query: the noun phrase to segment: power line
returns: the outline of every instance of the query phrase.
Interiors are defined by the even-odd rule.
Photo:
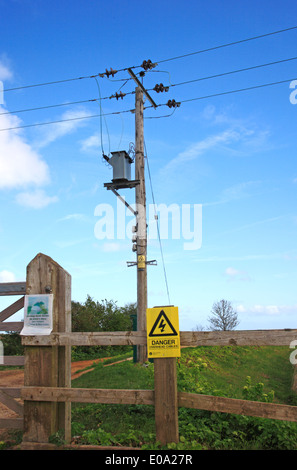
[[[271,62],[267,63],[248,67],[231,71],[229,71],[209,76],[199,78],[186,81],[175,84],[171,84],[170,86],[173,87],[192,83],[221,77],[237,73],[239,73],[256,69],[279,64],[295,60],[297,59],[297,57],[291,57],[293,58],[289,58]]]
[[[227,95],[256,89],[262,88],[270,86],[277,85],[285,83],[290,82],[296,78],[290,78],[292,79],[288,79],[269,83],[247,87],[239,89],[216,93],[188,99],[184,100],[180,100],[179,102],[175,102],[175,100],[170,100],[166,103],[159,104],[158,107],[165,106],[173,107],[172,106],[172,101],[174,102],[174,107],[179,107],[181,103],[185,103],[193,101],[205,99],[210,98]],[[148,109],[152,108],[152,106],[148,106],[144,109]],[[171,106],[169,106],[170,101],[171,101]]]
[[[242,92],[257,89],[275,85],[286,83],[289,81],[295,80],[293,79],[289,79],[291,80],[286,80],[278,81],[270,83],[258,85],[253,86],[234,90],[207,95],[203,96],[180,101],[179,103],[184,103],[199,100],[215,97]],[[165,105],[167,104],[162,104]]]
[[[267,63],[257,65],[220,73],[212,75],[177,83],[170,83],[169,87],[175,87],[197,82],[221,77],[252,70],[265,67],[279,64],[295,60],[297,59],[297,56],[292,58],[283,59]],[[99,94],[100,98],[94,98],[85,100],[75,101],[43,106],[18,110],[9,111],[1,112],[0,115],[13,114],[46,109],[73,105],[86,103],[91,102],[95,102],[108,99],[117,98],[117,99],[122,98],[127,95],[135,94],[135,90],[121,95],[117,93],[113,95],[103,97]],[[156,91],[156,87],[146,90],[149,91]],[[122,86],[123,86],[131,79],[127,79]],[[99,86],[97,78],[95,77],[96,82],[98,87]],[[152,72],[161,72],[155,70]],[[171,116],[169,115],[164,117]]]
[[[247,91],[281,84],[289,82],[296,79],[294,78],[287,79],[283,80],[254,86],[223,92],[202,96],[184,100],[179,101],[176,105],[183,103],[215,97]],[[18,126],[7,128],[0,129],[0,131],[16,130],[17,129],[33,127],[65,122],[79,120],[88,119],[96,117],[102,117],[101,113],[92,115],[78,117],[59,120],[32,124]],[[135,111],[133,108],[128,110],[118,111],[108,113],[104,113],[105,116],[111,115],[115,115],[127,113],[134,113]],[[169,106],[169,102],[157,105],[157,107]],[[153,108],[153,106],[148,106],[144,108],[147,109]],[[176,100],[168,100],[172,102]]]
[[[95,102],[99,100],[95,97],[94,99],[90,99],[77,101],[63,103],[51,105],[41,106],[39,107],[29,108],[18,110],[8,111],[2,112],[1,111],[0,116],[3,115],[21,113],[26,112],[46,109],[59,107],[85,103],[90,102]],[[106,98],[102,98],[100,99],[104,99]]]
[[[58,120],[31,124],[12,127],[8,128],[4,128],[0,129],[0,131],[7,131],[20,129],[34,127],[42,126],[46,125],[62,123],[71,121],[75,121],[93,118],[103,116],[100,114],[95,114],[91,115],[77,117]],[[112,115],[116,115],[126,113],[130,113],[128,112],[134,113],[134,108],[129,110],[120,111],[116,112],[104,113],[105,116]]]
[[[51,85],[56,84],[64,83],[74,81],[86,79],[91,78],[93,78],[97,75],[92,75],[90,76],[85,76],[72,78],[60,80],[53,81],[40,83],[28,85],[21,86],[12,88],[5,89],[2,91],[6,92],[15,91],[23,89],[38,87]]]
[[[16,91],[18,90],[31,88],[45,86],[64,83],[69,82],[87,79],[92,79],[101,76],[101,77],[107,73],[109,72],[103,72],[105,73],[100,73],[92,75],[87,76],[83,76],[65,79],[52,81],[33,84],[16,87],[5,89],[4,88],[3,92]],[[126,67],[125,69],[121,69],[113,72],[119,72],[127,70]],[[122,80],[117,80],[120,81],[125,81],[128,79],[120,79]],[[136,67],[132,67],[130,68],[134,68]],[[109,78],[108,75],[107,78]]]
[[[297,29],[297,26],[293,26],[288,28],[267,33],[223,44],[181,55],[161,60],[157,62],[153,63],[150,60],[146,61],[139,65],[127,67],[117,70],[111,69],[109,72],[106,68],[105,72],[95,74],[86,76],[82,76],[71,78],[58,80],[39,83],[4,89],[3,92],[15,91],[23,89],[52,85],[81,80],[87,79],[91,79],[97,77],[105,77],[109,78],[110,75],[114,76],[115,73],[127,71],[128,69],[143,68],[146,70],[149,70],[158,64],[162,63],[176,60],[199,54],[204,53],[223,48],[270,36],[286,32]],[[125,81],[128,79],[121,79],[117,81]]]
[[[240,40],[227,43],[197,51],[170,58],[164,59],[160,61],[158,61],[158,64],[183,58],[203,53],[208,52],[227,47],[243,43],[254,40],[259,39],[273,35],[279,34],[285,32],[292,30],[297,29],[297,26],[293,26],[288,28],[256,36],[247,38]]]
[[[151,176],[148,157],[147,150],[146,151],[146,156],[148,172],[151,190],[153,203],[154,207],[155,217],[157,229],[159,243],[162,261],[163,266],[163,270],[166,288],[167,292],[168,302],[169,306],[171,304],[169,290],[167,277],[164,258],[163,253],[162,245],[161,241],[160,232],[157,213],[156,210],[156,206],[154,194],[153,189]],[[146,150],[146,145],[144,142],[145,148]]]

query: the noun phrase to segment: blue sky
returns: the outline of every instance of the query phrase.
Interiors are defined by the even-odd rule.
[[[43,86],[24,88],[28,85],[92,76],[111,68],[118,70],[138,65],[149,59],[159,64],[143,78],[144,87],[151,89],[157,84],[171,85],[167,93],[149,92],[160,108],[145,110],[144,133],[154,195],[156,204],[202,206],[202,244],[198,250],[184,250],[184,237],[163,239],[162,244],[171,303],[179,307],[180,330],[191,330],[198,325],[205,326],[213,303],[223,298],[231,301],[239,316],[239,329],[296,328],[297,207],[296,128],[297,110],[292,80],[297,79],[296,54],[297,29],[198,54],[186,54],[296,26],[293,1],[189,1],[139,2],[62,0],[0,0],[0,76],[4,89],[0,118],[0,282],[25,281],[27,263],[39,252],[49,255],[72,275],[72,299],[83,302],[88,294],[96,300],[111,299],[122,305],[136,300],[136,270],[125,263],[135,259],[129,238],[99,240],[94,231],[99,218],[94,213],[98,205],[109,204],[117,214],[117,198],[103,186],[112,179],[112,170],[103,162],[101,142],[105,153],[128,149],[134,141],[134,83],[125,70],[112,78],[86,78]],[[148,259],[157,259],[158,266],[148,267],[148,307],[169,304],[158,240],[149,240]],[[182,82],[284,60],[293,60],[178,86]],[[96,101],[23,112],[23,110],[92,99]],[[222,93],[279,81],[285,83],[229,94]],[[164,105],[170,98],[182,102],[175,112]],[[152,204],[150,182],[146,172],[147,204]],[[129,203],[134,203],[134,190],[122,190]],[[127,94],[123,100],[108,99],[119,90]],[[0,298],[0,308],[5,308],[14,298]],[[106,118],[73,119],[99,114],[102,109]],[[128,211],[125,220],[131,224],[133,220]],[[51,121],[65,121],[42,125]]]

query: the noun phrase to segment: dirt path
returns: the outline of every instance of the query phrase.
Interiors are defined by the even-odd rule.
[[[0,387],[22,387],[24,384],[24,370],[14,369],[16,370],[0,370]],[[81,361],[73,362],[71,365],[71,378],[73,379],[77,378],[81,375],[93,370],[93,368],[86,370],[82,370],[91,366],[95,363],[101,362],[110,358],[102,358],[100,359],[96,359]],[[0,402],[0,418],[13,418],[18,417],[13,411],[9,409]],[[4,431],[0,429],[0,435]]]
[[[14,369],[16,370],[0,370],[0,387],[22,387],[24,384],[24,370]],[[92,369],[85,371],[81,371],[95,363],[101,362],[110,358],[102,358],[100,359],[96,359],[88,360],[73,362],[71,365],[71,378],[74,379],[76,378]]]

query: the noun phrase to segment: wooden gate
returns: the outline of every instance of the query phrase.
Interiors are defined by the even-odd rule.
[[[38,254],[27,267],[26,294],[34,294],[53,293],[53,329],[50,335],[22,336],[22,343],[25,347],[24,386],[21,390],[21,397],[24,401],[24,428],[22,448],[27,449],[53,448],[54,444],[49,444],[49,437],[58,430],[64,430],[68,449],[71,438],[71,402],[154,405],[155,412],[156,439],[163,444],[179,441],[178,422],[178,407],[183,407],[297,422],[297,406],[292,406],[235,399],[182,392],[178,392],[177,387],[176,358],[159,358],[154,360],[154,390],[87,389],[71,388],[71,346],[84,345],[88,346],[109,345],[145,345],[147,340],[145,331],[127,332],[71,332],[71,277],[65,270],[50,258],[42,254]],[[297,337],[297,329],[284,329],[280,330],[180,332],[181,345],[186,347],[235,345],[242,346],[289,346]],[[7,403],[16,410],[20,411],[19,406],[12,401],[16,396],[16,389],[0,389],[0,399]],[[2,326],[8,317],[6,308],[1,314]]]
[[[6,320],[24,307],[24,297],[26,286],[26,282],[16,282],[12,283],[0,283],[0,296],[7,296],[11,295],[15,296],[20,295],[22,297],[0,312],[0,331],[8,332],[9,331],[20,332],[23,326],[23,322],[5,321]],[[17,414],[17,418],[0,418],[0,429],[23,429],[23,405],[15,399],[21,398],[21,388],[13,387],[8,387],[0,384],[0,404]],[[5,356],[5,350],[3,350],[0,363],[1,366],[13,366],[24,365],[24,356]]]

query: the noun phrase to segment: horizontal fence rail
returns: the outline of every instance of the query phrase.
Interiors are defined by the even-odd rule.
[[[13,282],[11,283],[0,283],[0,296],[15,295],[24,295],[26,291],[26,282]]]
[[[297,339],[297,329],[285,329],[281,330],[253,330],[231,331],[214,331],[192,332],[180,332],[181,345],[185,347],[234,345],[243,346],[289,346],[292,341]],[[146,344],[147,340],[146,332],[142,331],[130,332],[101,332],[71,333],[55,333],[48,336],[26,336],[22,337],[22,344],[26,346],[79,346],[96,346],[100,345],[104,346],[115,345],[141,345]]]
[[[24,356],[3,356],[3,364],[0,363],[0,366],[24,366],[25,360],[24,361]]]
[[[22,430],[23,428],[23,418],[0,418],[0,429],[9,429]]]
[[[150,390],[134,390],[130,389],[126,390],[122,389],[93,389],[81,388],[41,387],[33,387],[27,386],[22,389],[21,396],[24,400],[39,401],[62,402],[67,402],[67,401],[83,403],[125,404],[154,405],[154,391]]]
[[[122,404],[138,404],[155,405],[155,390],[86,389],[77,389],[57,387],[27,387],[22,388],[21,397],[26,401],[99,403]],[[286,405],[267,403],[213,396],[195,394],[184,392],[178,392],[178,406],[183,407],[228,413],[288,421],[297,421],[297,407]],[[289,346],[292,340],[297,339],[297,329],[284,329],[282,330],[257,330],[235,331],[187,332],[180,332],[181,345],[190,347],[222,345],[255,346]],[[22,343],[27,346],[67,346],[85,345],[90,346],[105,345],[129,345],[146,344],[147,339],[144,331],[138,332],[104,332],[70,333],[55,333],[48,336],[26,336],[22,338]]]
[[[286,405],[251,401],[247,400],[229,398],[196,394],[192,394],[187,392],[178,392],[178,403],[179,407],[183,407],[206,410],[216,412],[220,412],[236,414],[249,416],[297,422],[297,407]]]
[[[23,322],[0,322],[0,331],[13,332],[18,332],[18,333],[22,330],[23,326]]]
[[[57,387],[24,387],[21,391],[21,395],[22,399],[30,401],[59,402],[67,402],[92,403],[114,404],[155,405],[155,394],[153,390],[132,390],[110,389],[63,388]],[[178,392],[178,406],[189,408],[251,416],[265,418],[297,422],[297,407],[285,405],[259,402],[198,394],[194,394],[186,392]]]

